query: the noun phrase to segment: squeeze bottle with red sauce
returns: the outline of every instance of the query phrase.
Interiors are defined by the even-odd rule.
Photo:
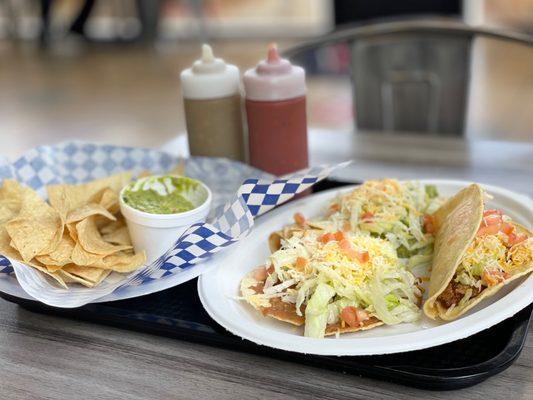
[[[248,127],[249,159],[252,166],[276,175],[284,175],[308,167],[307,129],[306,118],[306,100],[305,71],[300,67],[292,65],[289,61],[280,57],[276,45],[269,46],[267,59],[260,62],[257,67],[246,71],[244,75],[245,103]]]

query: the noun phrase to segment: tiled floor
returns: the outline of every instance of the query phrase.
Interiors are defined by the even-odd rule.
[[[8,42],[0,42],[0,132],[1,154],[13,157],[34,146],[73,138],[141,146],[159,146],[185,130],[179,87],[179,71],[190,65],[199,53],[199,43],[186,42],[152,48],[129,45],[82,45],[78,42],[66,42],[45,52],[28,44],[18,45]],[[482,54],[474,66],[468,133],[475,136],[533,140],[533,50],[516,45],[500,45],[489,42],[475,49]],[[351,125],[350,85],[346,80],[309,78],[309,125],[333,129],[346,128]],[[252,66],[263,56],[267,41],[222,41],[213,43],[216,54],[237,65],[243,70]],[[291,43],[280,43],[281,49]]]

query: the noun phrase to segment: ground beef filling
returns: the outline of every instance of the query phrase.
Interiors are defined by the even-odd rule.
[[[452,280],[445,289],[440,295],[437,299],[444,308],[450,308],[453,304],[457,305],[464,296],[468,289],[472,289],[472,294],[471,298],[473,298],[479,294],[485,287],[478,288],[466,285]]]

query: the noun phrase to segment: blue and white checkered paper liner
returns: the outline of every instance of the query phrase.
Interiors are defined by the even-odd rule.
[[[214,190],[220,199],[228,197],[227,189],[235,186],[234,182],[224,182],[223,190],[219,190],[219,181],[230,176],[234,179],[254,175],[260,177],[246,179],[225,205],[218,207],[207,223],[194,224],[178,239],[173,247],[152,264],[144,267],[126,277],[119,274],[113,274],[96,288],[72,287],[67,290],[53,285],[44,275],[20,262],[0,257],[0,273],[15,273],[19,284],[30,296],[49,305],[67,308],[80,306],[94,301],[113,292],[132,286],[138,286],[182,272],[207,259],[248,235],[254,225],[254,218],[283,203],[327,176],[335,167],[317,167],[286,177],[274,179],[241,163],[207,158],[192,158],[187,161],[186,174],[203,181]],[[53,146],[40,147],[29,152],[12,164],[0,161],[0,178],[14,178],[44,195],[45,185],[64,182],[78,183],[102,177],[125,170],[131,170],[135,173],[147,169],[157,173],[167,171],[180,161],[161,151],[76,142],[69,142]],[[222,169],[227,173],[221,174]]]

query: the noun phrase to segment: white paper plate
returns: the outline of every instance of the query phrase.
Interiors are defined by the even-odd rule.
[[[367,331],[341,335],[337,338],[315,339],[301,336],[303,329],[269,318],[265,318],[243,301],[234,300],[239,293],[239,284],[242,277],[253,268],[263,264],[269,253],[267,239],[270,233],[291,222],[293,214],[298,211],[309,217],[319,215],[329,201],[337,193],[338,189],[305,198],[282,207],[266,215],[258,220],[251,235],[217,261],[217,266],[201,276],[198,285],[199,295],[204,307],[212,318],[229,331],[236,335],[262,345],[289,351],[309,354],[347,356],[384,354],[416,350],[435,346],[467,337],[492,326],[513,315],[533,301],[533,275],[506,286],[496,295],[484,301],[458,320],[446,323],[439,323],[423,316],[420,322],[390,326],[383,326]],[[486,203],[489,207],[501,209],[516,221],[530,228],[533,224],[533,202],[526,196],[493,186],[482,185],[494,198]],[[425,180],[421,182],[435,184],[442,195],[451,196],[470,182],[437,180]]]

